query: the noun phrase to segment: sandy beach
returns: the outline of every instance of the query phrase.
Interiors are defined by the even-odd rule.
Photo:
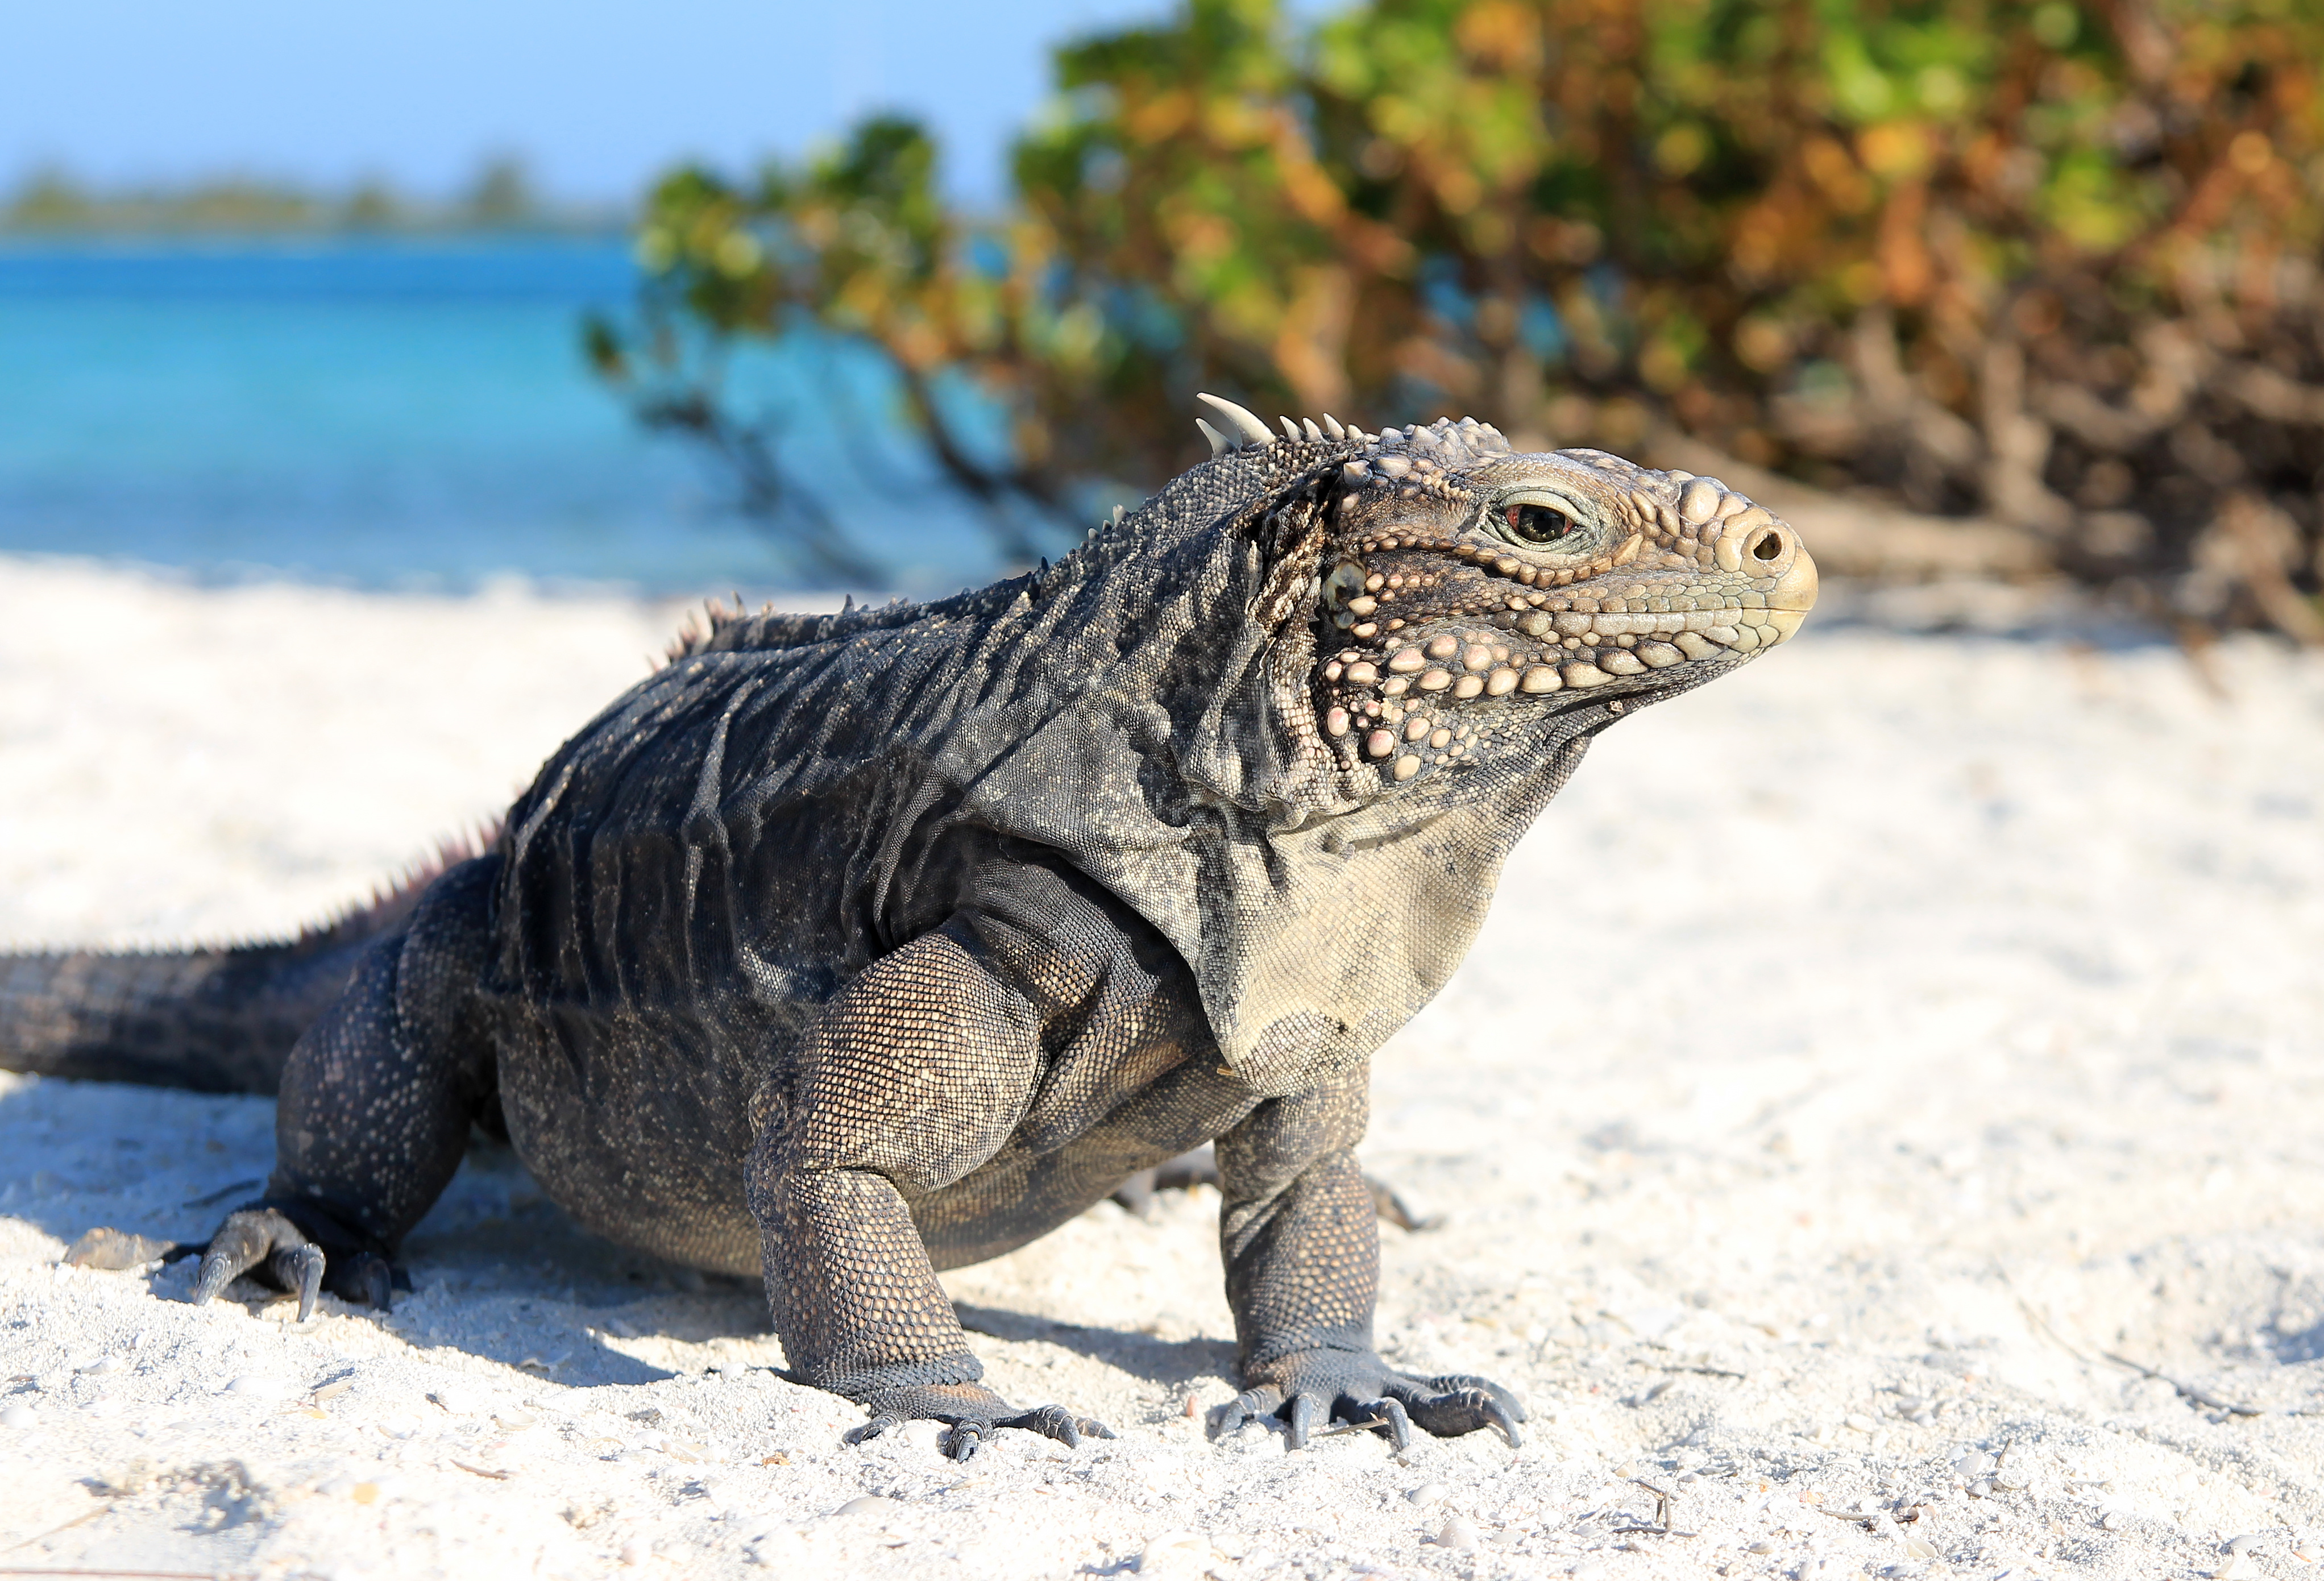
[[[1382,1351],[1407,1371],[1489,1373],[1528,1401],[1527,1443],[1333,1436],[1296,1455],[1265,1427],[1207,1441],[1202,1418],[1233,1392],[1211,1191],[1165,1195],[1149,1219],[1105,1203],[1039,1244],[945,1280],[1001,1391],[1105,1418],[1120,1437],[1074,1449],[1010,1431],[964,1466],[938,1457],[931,1425],[851,1448],[847,1402],[783,1381],[757,1286],[669,1267],[591,1239],[545,1201],[508,1152],[480,1148],[406,1248],[415,1289],[388,1318],[330,1302],[304,1327],[279,1298],[189,1306],[190,1265],[109,1274],[59,1267],[63,1247],[93,1224],[198,1240],[271,1165],[272,1103],[0,1076],[0,1568],[284,1576],[2288,1576],[2324,1573],[2324,658],[2237,638],[2202,661],[2132,632],[2019,617],[1937,634],[1923,596],[1837,604],[1764,662],[1613,729],[1512,860],[1489,928],[1454,983],[1379,1056],[1368,1164],[1444,1223],[1383,1234]],[[468,599],[387,596],[265,585],[209,589],[69,560],[0,559],[0,943],[146,945],[280,932],[357,899],[445,837],[493,816],[554,745],[637,677],[678,624],[678,606],[503,588]]]

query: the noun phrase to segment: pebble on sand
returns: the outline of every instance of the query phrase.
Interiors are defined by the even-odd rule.
[[[1455,1515],[1448,1519],[1434,1539],[1436,1544],[1449,1550],[1461,1552],[1472,1551],[1480,1546],[1480,1535],[1474,1524],[1463,1517]]]
[[[237,1377],[228,1383],[225,1391],[235,1395],[268,1401],[286,1400],[298,1391],[293,1385],[282,1379],[263,1374],[245,1374]]]
[[[1142,1548],[1138,1562],[1138,1572],[1142,1576],[1198,1576],[1212,1557],[1212,1544],[1203,1534],[1186,1530],[1170,1530],[1156,1534]]]

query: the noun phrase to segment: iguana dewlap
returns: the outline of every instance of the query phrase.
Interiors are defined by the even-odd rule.
[[[1327,1419],[1517,1436],[1517,1401],[1483,1379],[1400,1376],[1373,1349],[1378,1227],[1353,1151],[1365,1130],[1369,1056],[1443,985],[1474,939],[1508,853],[1607,724],[1729,670],[1792,635],[1815,600],[1816,571],[1792,528],[1713,479],[1646,470],[1596,450],[1515,455],[1497,430],[1468,421],[1368,434],[1325,419],[1270,432],[1242,409],[1211,400],[1214,454],[1051,569],[945,600],[815,616],[720,617],[556,753],[488,847],[365,916],[290,945],[173,956],[60,955],[0,959],[0,1066],[279,1095],[277,1167],[263,1198],[234,1213],[204,1253],[197,1301],[246,1272],[300,1291],[385,1304],[395,1248],[450,1180],[474,1123],[503,1126],[540,1185],[586,1225],[622,1243],[707,1269],[761,1274],[793,1376],[862,1401],[872,1433],[908,1417],[939,1418],[960,1456],[1001,1425],[1074,1439],[1097,1426],[1054,1406],[1021,1414],[988,1391],[935,1271],[996,1255],[1047,1232],[1159,1160],[1214,1140],[1222,1196],[1222,1244],[1245,1392],[1219,1424],[1279,1414],[1296,1447]]]

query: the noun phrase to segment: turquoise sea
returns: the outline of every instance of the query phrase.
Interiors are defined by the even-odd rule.
[[[624,243],[603,240],[20,245],[0,247],[0,551],[60,552],[160,565],[209,579],[286,575],[371,587],[462,588],[508,572],[549,582],[617,582],[659,594],[799,584],[803,575],[726,505],[724,479],[675,439],[644,434],[582,363],[577,326],[585,309],[623,307],[635,282]],[[782,411],[785,456],[825,479],[831,512],[911,591],[983,580],[1001,569],[964,511],[932,489],[892,433],[881,434],[877,370],[828,347],[745,365],[746,389]]]

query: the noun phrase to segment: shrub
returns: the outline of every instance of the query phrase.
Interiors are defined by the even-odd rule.
[[[941,198],[931,139],[906,120],[870,120],[832,153],[742,181],[687,169],[654,189],[639,235],[646,277],[635,321],[592,326],[592,355],[651,419],[747,449],[750,428],[721,402],[715,370],[733,342],[814,330],[855,337],[893,366],[909,428],[1022,552],[1111,485],[1145,488],[1198,455],[1185,413],[1195,388],[1219,389],[1261,411],[1332,411],[1372,424],[1472,411],[1530,442],[1715,453],[1916,512],[1996,523],[2040,559],[2181,620],[2261,622],[2324,639],[2316,605],[2324,489],[2324,4],[2303,0],[1376,0],[1296,32],[1266,0],[1194,0],[1164,24],[1091,37],[1056,52],[1055,97],[1019,139],[1006,211],[970,217]],[[958,390],[1006,420],[1001,443],[981,443]]]

